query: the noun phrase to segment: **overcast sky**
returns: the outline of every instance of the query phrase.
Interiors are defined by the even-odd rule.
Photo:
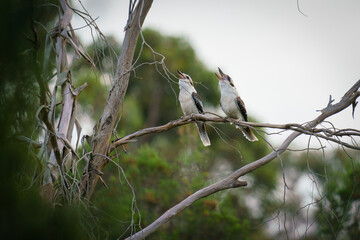
[[[360,0],[299,0],[300,9],[306,16],[302,15],[298,10],[296,0],[225,0],[221,1],[209,0],[155,0],[143,26],[158,30],[164,34],[185,37],[194,48],[200,60],[204,62],[209,69],[214,71],[219,67],[233,78],[240,94],[246,105],[248,114],[262,122],[275,123],[301,123],[312,120],[319,114],[316,110],[321,109],[327,105],[330,93],[337,102],[341,97],[360,77]],[[123,29],[126,23],[128,7],[128,0],[88,0],[83,2],[92,16],[97,19],[97,23],[105,35],[111,34],[121,42],[124,36]],[[354,120],[351,116],[351,108],[329,119],[339,128],[351,127],[360,129],[360,110],[358,106]],[[84,42],[90,42],[89,33],[82,29],[78,33]],[[284,139],[284,135],[270,138],[273,143],[277,144]],[[75,16],[74,27],[85,25]],[[296,140],[298,147],[304,147],[305,139]]]

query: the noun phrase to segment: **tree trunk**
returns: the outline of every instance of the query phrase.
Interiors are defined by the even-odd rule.
[[[88,167],[85,171],[81,183],[81,194],[85,197],[90,198],[93,192],[99,177],[99,175],[108,162],[105,156],[107,156],[109,147],[110,139],[113,132],[115,123],[117,119],[119,112],[123,105],[123,101],[127,90],[134,53],[139,34],[143,23],[148,12],[152,4],[153,0],[142,0],[137,5],[134,10],[132,10],[129,16],[128,23],[120,57],[118,61],[116,74],[113,85],[111,89],[102,115],[95,128],[91,143],[92,155]]]

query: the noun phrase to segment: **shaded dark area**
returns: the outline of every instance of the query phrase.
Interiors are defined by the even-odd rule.
[[[1,194],[0,203],[0,235],[2,239],[86,239],[83,229],[80,224],[78,211],[73,207],[66,206],[53,209],[40,199],[38,183],[30,186],[35,167],[39,165],[29,152],[29,146],[20,143],[15,137],[19,135],[29,136],[36,138],[37,134],[35,117],[39,102],[39,90],[37,82],[38,70],[42,65],[42,56],[38,55],[36,50],[44,47],[43,43],[36,41],[37,36],[40,40],[45,34],[40,25],[34,26],[34,20],[41,22],[50,22],[55,19],[56,9],[41,7],[39,6],[50,1],[18,1],[0,1],[0,27],[3,33],[0,39],[1,50],[0,61],[1,80],[0,85],[0,148],[1,156],[0,179],[0,190]]]

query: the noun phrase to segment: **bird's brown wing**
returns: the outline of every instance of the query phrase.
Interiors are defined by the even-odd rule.
[[[237,97],[235,100],[236,105],[238,108],[243,117],[244,121],[248,121],[247,116],[247,114],[244,102],[242,100],[240,97]]]
[[[192,96],[193,100],[199,112],[199,113],[203,113],[204,111],[204,109],[201,97],[196,93],[194,92],[193,91]]]

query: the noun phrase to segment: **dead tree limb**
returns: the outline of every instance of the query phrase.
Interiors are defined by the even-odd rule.
[[[168,131],[173,128],[181,126],[192,123],[192,122],[201,121],[219,123],[228,123],[240,126],[261,127],[273,128],[280,129],[290,129],[294,130],[303,128],[301,125],[293,123],[291,124],[278,124],[260,123],[246,122],[230,118],[224,117],[219,116],[212,113],[207,113],[207,115],[199,114],[194,114],[182,117],[179,119],[171,121],[163,125],[159,126],[142,129],[121,138],[114,140],[112,144],[109,149],[111,151],[120,145],[125,144],[129,142],[129,140],[153,133],[160,133]]]
[[[191,204],[200,199],[222,190],[246,186],[246,183],[237,179],[255,170],[270,162],[285,151],[293,140],[303,133],[300,132],[293,132],[290,136],[289,135],[279,147],[264,157],[252,162],[233,172],[228,177],[197,191],[173,207],[168,210],[156,220],[148,226],[126,239],[136,240],[143,239],[156,230]],[[327,107],[321,110],[321,114],[315,119],[307,123],[305,127],[309,129],[316,127],[319,123],[323,122],[326,118],[339,112],[353,104],[360,95],[359,86],[360,88],[360,79],[353,86],[343,97],[339,102],[334,105],[332,105],[330,101]]]
[[[135,7],[130,13],[121,53],[117,65],[117,69],[114,81],[104,108],[103,113],[95,127],[91,145],[92,152],[93,154],[87,169],[85,169],[81,183],[81,195],[88,198],[92,195],[97,182],[99,178],[97,172],[101,172],[102,170],[109,161],[101,155],[106,155],[109,149],[110,139],[122,105],[127,90],[133,58],[137,41],[142,25],[149,10],[152,4],[153,0],[140,0]]]

